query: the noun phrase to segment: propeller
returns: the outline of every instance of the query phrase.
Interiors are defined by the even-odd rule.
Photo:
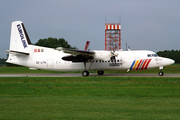
[[[113,63],[113,60],[116,64],[116,58],[118,55],[119,54],[114,52],[116,51],[111,51],[111,58],[110,58]]]

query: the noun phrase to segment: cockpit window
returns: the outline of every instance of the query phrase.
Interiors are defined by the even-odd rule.
[[[151,54],[146,55],[149,57],[151,57]]]
[[[157,54],[153,54],[154,57],[158,57],[158,55]]]
[[[158,55],[156,54],[147,54],[147,57],[158,57]]]

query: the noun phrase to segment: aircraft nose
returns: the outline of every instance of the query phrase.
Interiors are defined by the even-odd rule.
[[[176,62],[174,60],[170,59],[169,60],[169,64],[174,64]]]
[[[167,58],[165,58],[163,63],[165,64],[163,65],[170,65],[175,63],[175,61],[171,59]]]

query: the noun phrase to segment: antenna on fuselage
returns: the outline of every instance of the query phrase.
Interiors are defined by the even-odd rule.
[[[126,52],[128,48],[127,47],[127,41],[126,44]]]
[[[126,43],[126,51],[130,51],[130,46],[127,46],[127,41]]]

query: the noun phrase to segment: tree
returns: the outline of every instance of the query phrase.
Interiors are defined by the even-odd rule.
[[[4,58],[0,58],[0,64],[3,65],[1,64],[6,64],[5,60],[6,62],[6,59]]]
[[[170,58],[176,61],[174,62],[176,63],[180,63],[180,50],[170,50],[172,51],[168,50],[163,50],[165,51],[161,51],[157,52],[158,56]]]
[[[60,47],[74,49],[78,49],[74,46],[73,48],[70,44],[69,46],[68,42],[63,38],[58,38],[60,39],[54,38],[48,37],[50,38],[41,39],[37,41],[39,42],[35,43],[35,45],[40,46],[54,48]]]

